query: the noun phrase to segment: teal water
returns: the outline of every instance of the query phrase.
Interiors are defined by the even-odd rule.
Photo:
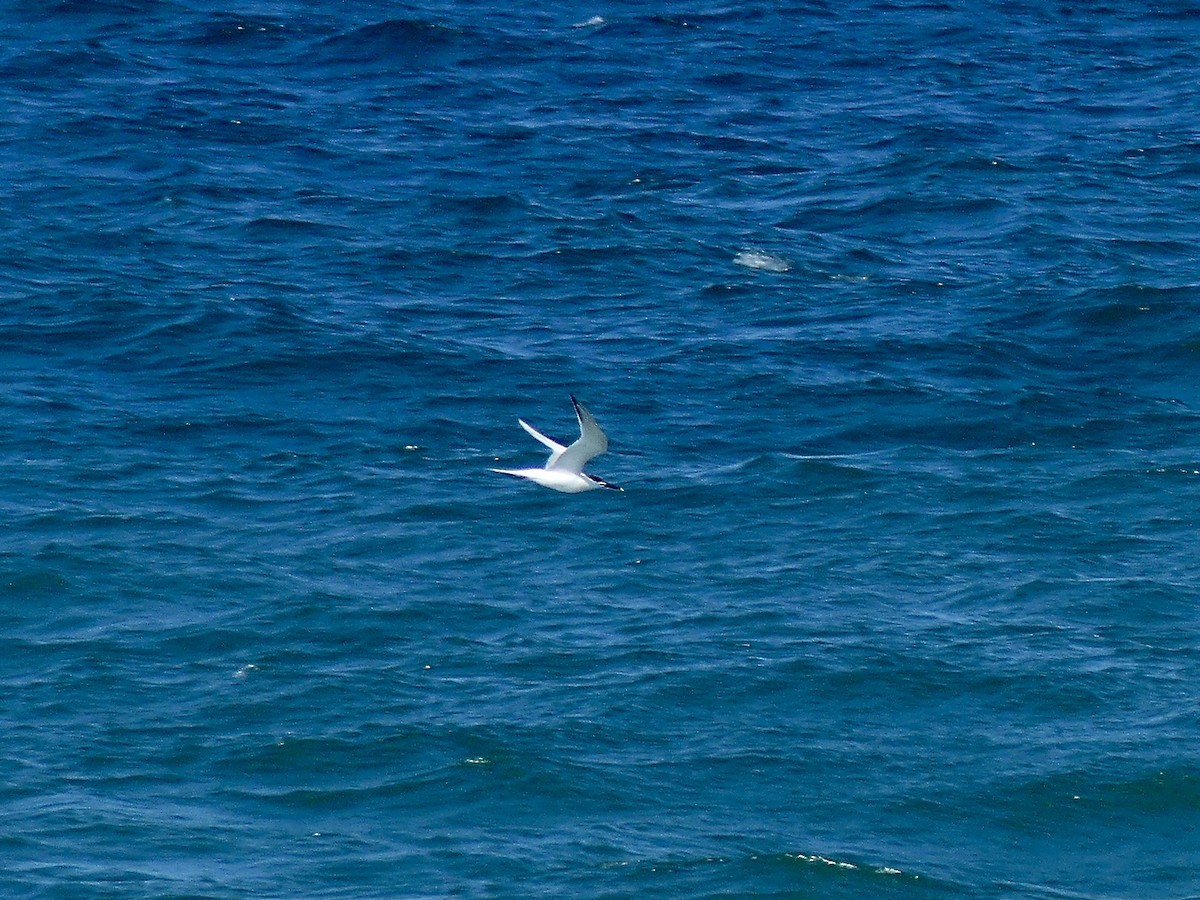
[[[17,897],[1200,897],[1197,506],[1200,499],[1196,46],[1200,22],[1189,6],[1062,7],[885,3],[513,9],[461,4],[104,3],[16,4],[0,26],[0,229],[7,252],[0,266],[0,623],[1,894]],[[573,438],[572,392],[595,413],[612,444],[588,469],[627,488],[568,497],[489,472],[545,459],[517,417],[560,439]]]

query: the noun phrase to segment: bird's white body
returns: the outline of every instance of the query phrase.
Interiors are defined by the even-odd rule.
[[[496,472],[526,478],[548,488],[567,493],[577,493],[599,488],[604,486],[593,481],[583,474],[578,474],[557,470],[550,470],[542,468],[532,468],[511,470],[505,469],[492,469]]]
[[[572,395],[571,399],[575,409],[580,428],[580,437],[568,447],[544,435],[523,420],[518,420],[521,426],[533,437],[550,449],[551,454],[544,468],[508,469],[493,469],[492,471],[529,479],[543,486],[565,493],[577,493],[602,488],[618,490],[623,489],[582,471],[584,465],[592,458],[605,452],[608,447],[607,437],[591,415]]]

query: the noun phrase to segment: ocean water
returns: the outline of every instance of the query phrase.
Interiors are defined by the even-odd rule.
[[[887,2],[576,4],[70,0],[8,3],[0,20],[0,735],[0,895],[15,897],[757,897],[1200,898],[1200,16],[1193,5]],[[612,442],[589,469],[627,489],[566,496],[488,471],[543,461],[517,417],[563,440],[574,437],[571,392],[591,408]]]

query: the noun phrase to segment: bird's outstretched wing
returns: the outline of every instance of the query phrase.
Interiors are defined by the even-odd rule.
[[[556,455],[552,454],[551,461],[547,464],[547,468],[554,468],[581,475],[584,465],[592,458],[605,452],[608,447],[608,439],[592,415],[572,395],[571,399],[579,422],[581,434],[579,439]]]
[[[551,456],[546,464],[545,468],[552,468],[568,448],[541,433],[522,419],[518,419],[519,423],[526,432],[551,450]]]

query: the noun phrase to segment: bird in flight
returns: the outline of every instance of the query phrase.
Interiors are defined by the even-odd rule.
[[[520,425],[534,438],[550,449],[551,454],[544,468],[512,469],[491,469],[496,472],[529,479],[543,486],[567,493],[577,493],[602,488],[624,490],[595,476],[583,472],[583,466],[594,457],[605,452],[608,447],[608,439],[592,415],[571,395],[572,401],[580,427],[580,437],[569,446],[562,445],[541,433],[523,420],[518,419]]]

